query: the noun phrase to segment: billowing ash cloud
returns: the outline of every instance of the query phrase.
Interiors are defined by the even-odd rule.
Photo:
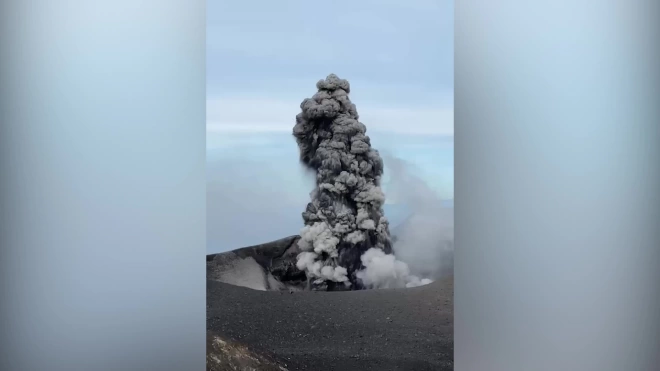
[[[304,100],[300,105],[302,112],[297,115],[293,132],[299,146],[301,163],[316,172],[316,186],[311,195],[311,201],[302,215],[305,225],[301,232],[299,246],[302,252],[298,257],[297,266],[318,282],[342,283],[353,288],[403,286],[420,284],[420,279],[400,278],[409,275],[406,264],[394,260],[388,222],[382,208],[385,198],[380,186],[383,169],[383,160],[377,151],[371,147],[370,139],[366,134],[366,126],[360,122],[356,107],[349,99],[350,87],[348,82],[332,74],[317,83],[318,92],[311,98]]]

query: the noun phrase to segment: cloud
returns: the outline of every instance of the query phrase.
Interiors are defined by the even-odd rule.
[[[223,97],[207,99],[207,132],[256,132],[291,132],[295,122],[295,117],[300,109],[300,100],[281,100],[244,97]],[[359,119],[369,127],[369,132],[380,132],[414,134],[453,135],[454,124],[452,107],[387,107],[376,105],[358,105]]]

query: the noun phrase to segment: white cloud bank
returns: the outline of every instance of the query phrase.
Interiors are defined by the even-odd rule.
[[[221,133],[226,132],[291,132],[294,125],[296,115],[300,110],[300,101],[293,101],[252,98],[231,98],[211,98],[207,100],[207,132]],[[453,135],[454,129],[454,122],[453,107],[385,107],[360,104],[358,109],[360,120],[367,125],[370,131],[412,134]]]

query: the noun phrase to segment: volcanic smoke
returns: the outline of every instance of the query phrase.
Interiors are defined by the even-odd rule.
[[[366,134],[366,126],[360,122],[356,107],[349,99],[350,83],[332,74],[316,83],[318,91],[313,97],[303,100],[300,106],[302,111],[297,116],[293,133],[299,146],[301,163],[316,173],[316,186],[310,195],[311,199],[302,215],[305,226],[301,229],[299,245],[302,252],[298,255],[297,265],[316,285],[326,283],[329,290],[341,288],[341,284],[352,289],[415,286],[430,282],[411,275],[407,265],[393,257],[388,221],[383,212],[385,196],[380,186],[384,165],[379,152],[371,147],[370,139]]]

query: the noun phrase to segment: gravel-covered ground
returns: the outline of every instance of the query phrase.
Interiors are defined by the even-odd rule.
[[[207,330],[238,342],[257,352],[264,351],[286,365],[287,370],[338,371],[396,370],[427,371],[453,370],[453,278],[447,278],[422,287],[396,290],[374,290],[339,292],[296,292],[258,291],[207,280]]]

